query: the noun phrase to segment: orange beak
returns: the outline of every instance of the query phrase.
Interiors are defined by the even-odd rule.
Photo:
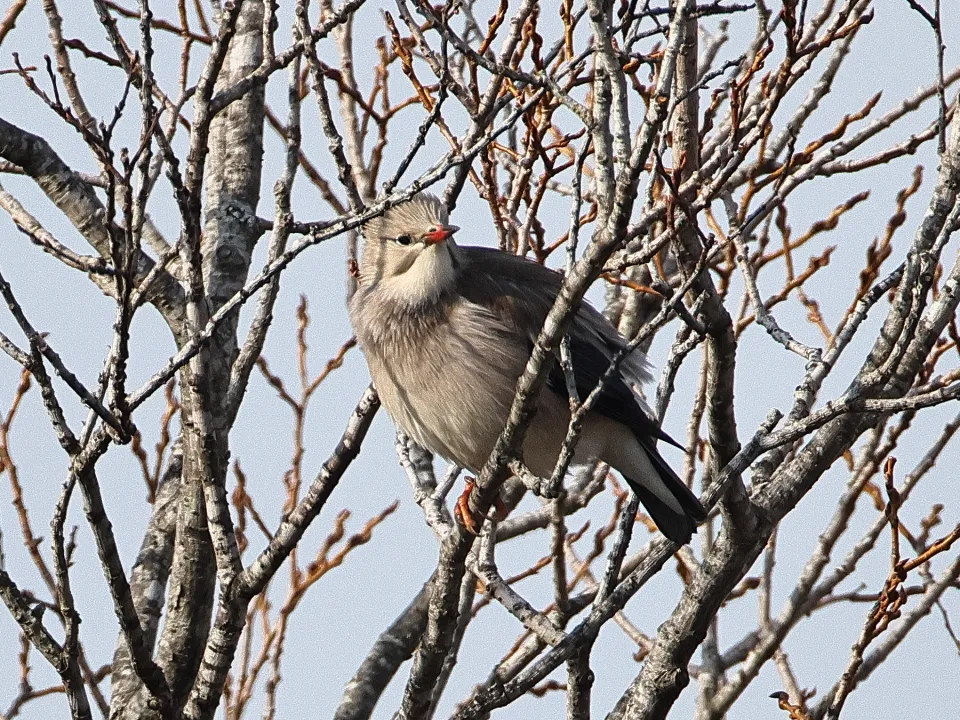
[[[439,225],[422,236],[427,245],[432,245],[437,244],[446,240],[453,236],[460,228],[452,225]]]

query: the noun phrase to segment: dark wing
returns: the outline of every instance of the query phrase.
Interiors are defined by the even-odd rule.
[[[605,384],[593,407],[594,411],[631,428],[640,439],[657,438],[684,450],[682,445],[676,442],[651,419],[640,404],[620,373],[615,373]],[[571,352],[576,388],[580,401],[585,400],[604,376],[618,348],[611,348],[609,355],[593,344],[571,336]],[[547,383],[550,389],[565,398],[569,397],[563,371],[557,363],[550,371]]]
[[[487,308],[525,339],[531,349],[559,292],[563,279],[560,274],[535,262],[494,249],[468,246],[459,248],[461,263],[459,288],[467,300]],[[610,322],[588,303],[583,302],[569,330],[575,383],[580,400],[585,399],[599,383],[615,355],[626,343]],[[596,412],[630,427],[641,441],[652,444],[651,438],[660,439],[683,449],[650,418],[628,383],[642,383],[650,378],[643,355],[638,351],[627,356],[617,372],[607,382],[594,407]],[[557,361],[550,370],[547,383],[550,390],[568,399],[567,387],[562,369]]]

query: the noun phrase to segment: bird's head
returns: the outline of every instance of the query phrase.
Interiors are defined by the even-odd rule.
[[[437,197],[427,193],[420,193],[409,200],[386,211],[382,216],[368,221],[362,231],[366,241],[360,269],[360,283],[362,288],[388,292],[399,302],[418,303],[436,298],[454,282],[456,275],[456,247],[451,238],[459,228],[450,224],[445,206]]]

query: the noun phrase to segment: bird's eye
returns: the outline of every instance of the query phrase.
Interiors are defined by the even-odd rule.
[[[412,240],[409,235],[402,235],[395,238],[395,242],[400,245],[406,246],[411,244]]]

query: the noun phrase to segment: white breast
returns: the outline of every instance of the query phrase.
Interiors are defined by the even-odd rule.
[[[400,429],[421,445],[440,455],[476,471],[487,458],[505,422],[517,380],[527,359],[526,346],[483,307],[449,296],[437,303],[414,311],[401,309],[379,292],[351,303],[351,314],[375,384],[385,407]]]

